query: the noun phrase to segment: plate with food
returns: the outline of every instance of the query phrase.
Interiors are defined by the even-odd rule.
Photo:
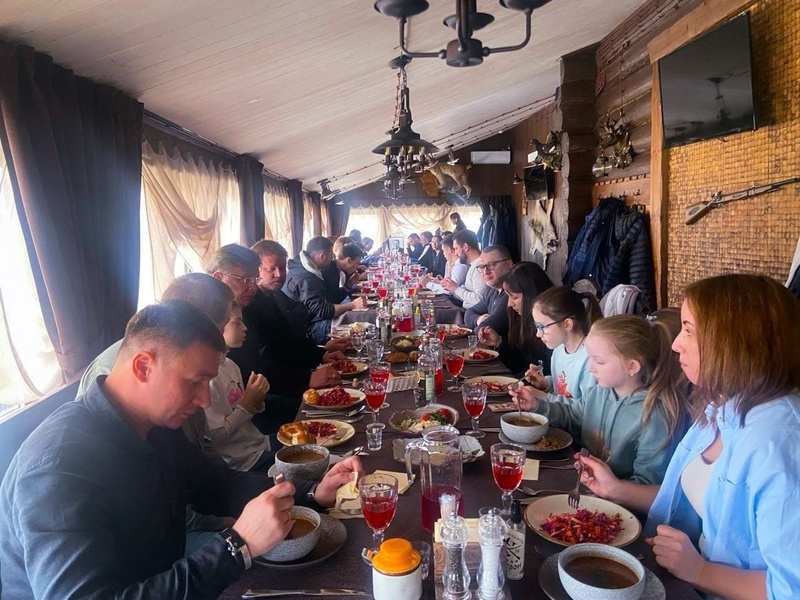
[[[465,362],[470,363],[478,363],[489,362],[498,358],[499,356],[499,352],[491,349],[480,348],[470,352],[465,352]]]
[[[402,334],[393,336],[390,340],[390,344],[395,351],[408,353],[415,350],[418,350],[422,343],[422,339],[421,334],[416,334],[412,332],[408,334]]]
[[[503,376],[482,376],[471,378],[466,380],[465,383],[484,383],[487,387],[487,395],[493,397],[505,396],[508,395],[508,386],[512,384],[518,383],[519,380],[513,377]]]
[[[459,447],[462,463],[470,463],[475,461],[485,455],[485,452],[479,441],[473,437],[464,435],[459,437]],[[399,462],[405,462],[405,450],[406,446],[410,440],[402,438],[398,438],[393,441],[393,458]],[[412,462],[415,466],[419,464],[419,453],[412,453]]]
[[[391,364],[398,364],[405,363],[410,361],[410,354],[405,352],[400,352],[395,351],[384,354],[384,361],[388,362]]]
[[[283,445],[296,445],[308,443],[329,447],[333,447],[346,442],[354,436],[355,430],[353,426],[342,421],[326,419],[310,419],[292,423],[285,424],[278,430],[277,438]],[[297,431],[306,431],[307,435],[297,435]]]
[[[350,389],[346,389],[340,386],[334,388],[310,389],[303,393],[303,400],[307,406],[322,407],[333,410],[342,410],[352,407],[366,399],[364,393],[358,390]]]
[[[442,326],[445,330],[445,337],[451,339],[463,338],[474,333],[472,330],[468,328],[453,324],[446,324]]]
[[[507,438],[504,433],[500,432],[499,435],[501,442],[516,444],[531,452],[554,452],[562,450],[569,447],[573,443],[573,438],[568,432],[558,428],[550,427],[547,433],[540,441],[533,444],[526,444],[513,441]]]
[[[459,413],[454,409],[448,406],[440,404],[432,403],[425,407],[413,410],[404,410],[392,414],[389,420],[389,425],[398,432],[405,435],[418,435],[427,428],[439,425],[455,425],[459,419]]]
[[[360,375],[368,370],[368,366],[366,363],[349,360],[338,360],[331,363],[331,367],[338,372],[344,377],[350,377]]]
[[[590,542],[622,547],[634,542],[641,534],[641,523],[632,513],[623,507],[607,500],[591,496],[581,495],[579,508],[575,510],[568,505],[568,494],[560,494],[541,498],[530,503],[525,511],[524,518],[529,527],[537,534],[549,541],[562,546],[570,546],[577,543]]]

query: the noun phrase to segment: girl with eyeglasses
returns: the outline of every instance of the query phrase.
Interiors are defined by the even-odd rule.
[[[646,484],[660,484],[675,447],[688,426],[686,394],[687,383],[670,348],[672,340],[668,328],[660,321],[648,321],[638,316],[620,315],[599,320],[593,324],[584,342],[589,359],[588,370],[598,383],[579,398],[549,395],[529,385],[510,392],[522,407],[546,415],[552,426],[568,429],[595,456],[607,464],[616,477]]]
[[[536,365],[532,365],[525,377],[535,387],[555,395],[570,398],[580,398],[597,383],[587,368],[588,360],[585,345],[585,341],[592,323],[602,318],[602,313],[596,297],[588,293],[579,293],[568,287],[557,287],[545,291],[536,298],[531,311],[537,335],[547,347],[553,351],[550,368],[551,376],[545,377]]]

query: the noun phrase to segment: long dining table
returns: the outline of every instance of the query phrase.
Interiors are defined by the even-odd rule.
[[[347,539],[341,549],[321,563],[295,570],[276,569],[256,564],[221,595],[224,600],[239,600],[246,589],[344,588],[362,590],[372,594],[372,569],[361,557],[362,549],[372,547],[372,532],[361,517],[342,520],[347,532]],[[485,453],[479,460],[463,465],[462,489],[465,517],[478,517],[479,509],[486,506],[501,506],[501,494],[493,479],[489,454],[489,446],[500,441],[497,432],[491,430],[480,441]],[[524,575],[521,580],[506,582],[513,599],[548,599],[538,580],[539,570],[546,557],[562,550],[527,528]],[[405,467],[393,458],[392,443],[399,437],[405,437],[388,425],[390,415],[396,411],[415,408],[412,389],[387,395],[388,408],[379,412],[379,420],[388,424],[384,431],[382,448],[361,457],[365,471],[370,474],[376,470],[403,471]],[[396,514],[385,534],[386,538],[397,537],[432,543],[431,534],[424,530],[421,523],[421,501],[419,476],[416,481],[399,499]],[[644,565],[656,574],[665,586],[667,600],[701,600],[699,596],[689,584],[677,579],[655,563],[653,554],[644,539],[640,537],[626,549],[635,555],[642,554]],[[576,470],[547,468],[541,462],[537,481],[522,481],[533,489],[562,490],[566,493],[576,484]],[[458,428],[464,432],[470,430],[470,420],[464,409],[460,393],[446,391],[450,377],[445,370],[445,391],[436,401],[457,409],[459,415]],[[365,426],[373,418],[368,414],[353,425],[356,431],[353,438],[334,448],[332,452],[341,454],[358,446],[366,446]],[[500,363],[467,364],[462,374],[466,379],[503,368]],[[480,428],[495,429],[500,427],[500,413],[494,413],[487,407],[480,419]],[[431,574],[423,583],[423,599],[436,598],[431,565]],[[575,446],[561,451],[554,458],[570,457],[575,450]],[[489,398],[490,402],[511,400],[506,396]],[[521,493],[516,493],[515,498],[525,498]]]

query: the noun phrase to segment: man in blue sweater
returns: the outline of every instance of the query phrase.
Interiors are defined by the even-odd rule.
[[[338,463],[317,486],[304,482],[274,484],[262,474],[230,471],[220,459],[210,457],[186,440],[179,428],[194,412],[209,405],[209,383],[216,375],[226,347],[218,327],[200,310],[179,300],[146,307],[130,320],[112,373],[95,380],[84,395],[61,406],[30,435],[13,459],[0,488],[0,587],[7,598],[75,598],[90,599],[125,598],[215,598],[251,565],[251,559],[275,547],[291,529],[290,509],[296,501],[312,505],[333,505],[336,490],[362,468],[356,459]],[[200,512],[235,518],[235,523],[184,559],[186,504]]]

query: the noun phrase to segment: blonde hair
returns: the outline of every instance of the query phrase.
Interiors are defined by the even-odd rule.
[[[671,348],[672,338],[668,327],[659,320],[648,321],[641,317],[632,315],[617,315],[596,321],[591,327],[590,335],[594,337],[602,337],[612,345],[618,354],[626,360],[635,360],[640,364],[642,384],[647,390],[643,408],[642,423],[646,425],[655,410],[660,410],[666,421],[669,432],[669,439],[665,441],[665,445],[677,434],[681,434],[688,412],[687,390],[688,382]]]
[[[685,301],[695,318],[696,332],[700,361],[698,381],[692,400],[696,418],[702,423],[706,422],[704,408],[710,404],[718,406],[730,399],[734,399],[735,412],[740,416],[740,424],[744,425],[746,415],[752,408],[787,394],[800,385],[800,302],[785,288],[770,277],[759,275],[730,274],[709,278],[694,283],[686,288]]]

